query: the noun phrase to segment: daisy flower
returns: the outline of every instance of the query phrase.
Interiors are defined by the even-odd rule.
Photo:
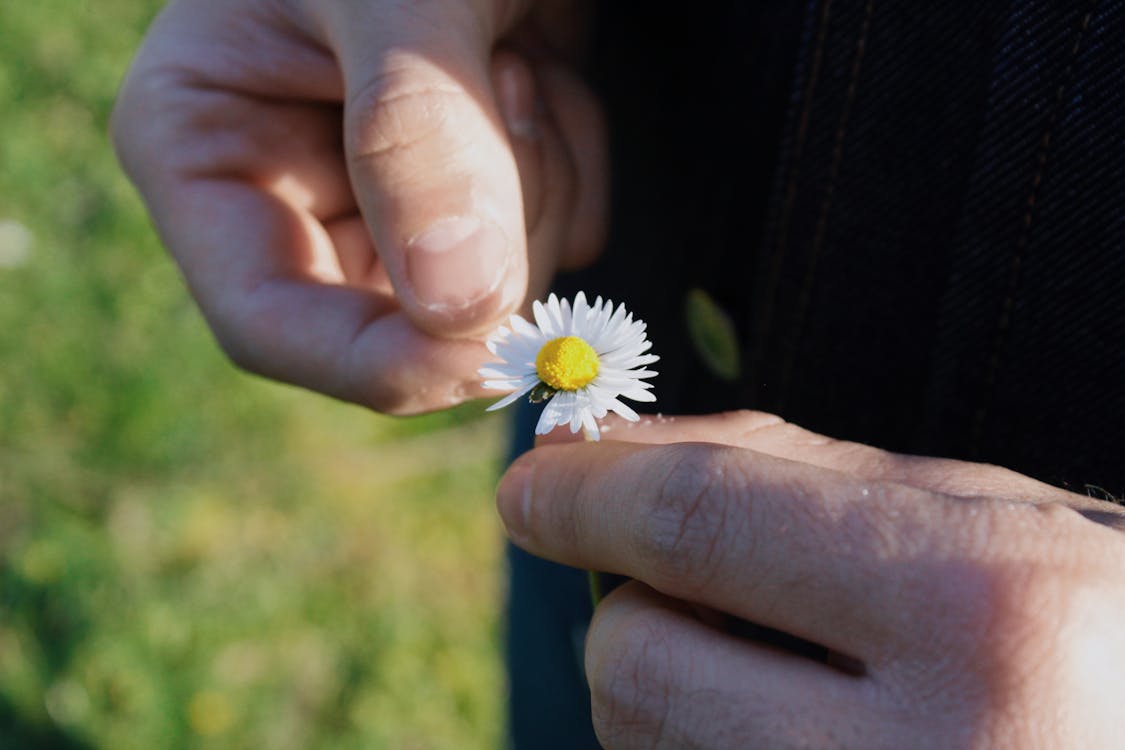
[[[533,403],[548,399],[535,430],[535,434],[547,434],[557,425],[569,423],[571,432],[582,429],[591,440],[599,439],[598,420],[611,411],[631,421],[640,419],[636,412],[619,399],[626,398],[640,402],[655,402],[650,383],[643,380],[658,373],[644,368],[660,358],[647,352],[651,346],[645,335],[646,324],[633,318],[621,304],[615,310],[612,301],[598,298],[590,305],[584,293],[579,291],[572,304],[551,294],[546,303],[533,302],[535,325],[518,315],[511,315],[510,326],[500,326],[488,339],[487,348],[503,361],[479,369],[484,387],[512,392],[490,407],[490,411],[503,408],[528,393]]]

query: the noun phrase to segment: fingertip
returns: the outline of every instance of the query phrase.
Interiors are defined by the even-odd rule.
[[[525,455],[514,462],[501,479],[497,489],[497,510],[512,539],[518,543],[528,535],[534,465],[534,461]]]

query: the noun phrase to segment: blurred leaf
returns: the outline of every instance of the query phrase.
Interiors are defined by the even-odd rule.
[[[737,333],[731,319],[704,290],[696,288],[689,291],[685,299],[685,314],[690,338],[698,355],[706,367],[718,378],[728,381],[737,380],[741,371],[741,357]]]

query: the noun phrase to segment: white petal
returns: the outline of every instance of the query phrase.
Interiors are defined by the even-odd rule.
[[[579,291],[575,298],[568,335],[578,336],[588,341],[586,326],[587,318],[590,310],[584,292]]]
[[[511,332],[505,326],[500,325],[486,341],[486,346],[492,354],[497,354],[497,348],[507,341]]]
[[[575,408],[570,415],[570,419],[569,423],[570,427],[570,432],[573,434],[578,432],[582,425],[583,416],[588,410],[581,408]]]
[[[486,409],[486,411],[495,411],[510,405],[530,391],[534,384],[532,384],[510,393],[500,400]]]
[[[583,414],[582,426],[588,439],[597,442],[600,438],[600,433],[597,422],[591,411],[587,410]]]
[[[582,428],[585,421],[591,410],[591,395],[584,389],[575,392],[575,403],[573,411],[570,417],[570,429],[572,433],[577,433]]]
[[[564,333],[564,335],[571,335],[572,323],[573,318],[570,300],[562,299],[560,303],[560,328]]]
[[[539,340],[533,340],[521,337],[514,337],[498,344],[494,353],[506,362],[512,364],[523,364],[528,365],[532,364],[542,344]]]
[[[575,392],[560,392],[553,395],[544,406],[536,427],[536,434],[544,434],[561,424],[567,424],[574,433],[580,428],[595,437],[600,433],[597,421],[613,411],[628,419],[638,419],[637,413],[620,399],[653,402],[652,384],[646,381],[658,373],[645,367],[660,359],[648,352],[652,345],[647,339],[645,323],[637,319],[621,303],[615,307],[613,301],[597,296],[592,304],[584,292],[578,292],[571,302],[551,293],[545,302],[535,301],[532,306],[534,323],[518,315],[509,316],[508,326],[500,326],[486,342],[489,350],[502,361],[487,363],[478,370],[486,388],[512,391],[489,410],[502,408],[524,395],[539,382],[534,362],[546,341],[563,336],[578,336],[592,345],[599,356],[599,375],[587,387]]]
[[[547,435],[556,426],[558,415],[556,411],[548,409],[550,402],[548,402],[547,407],[544,408],[537,423],[534,434],[539,435]]]
[[[598,296],[595,301],[590,314],[587,317],[586,329],[583,335],[584,339],[589,343],[597,350],[598,346],[596,342],[600,341],[603,335],[606,322],[608,321],[609,314],[601,296]]]
[[[619,400],[614,399],[608,408],[629,421],[639,421],[639,416],[634,410],[627,406]]]
[[[603,418],[607,415],[610,405],[614,399],[614,393],[606,391],[592,385],[587,387],[586,391],[590,397],[591,411],[597,419]]]
[[[591,345],[600,353],[605,350],[612,347],[615,340],[612,301],[608,300],[600,309],[596,329],[591,331]]]
[[[555,293],[548,294],[548,298],[545,305],[546,311],[553,321],[557,322],[561,317],[560,303],[559,298]]]
[[[510,320],[514,332],[525,339],[534,340],[538,340],[542,338],[542,332],[534,325],[520,316],[513,314]]]
[[[549,339],[557,337],[559,334],[554,328],[550,317],[545,306],[537,300],[533,302],[533,312],[536,323],[544,336]]]
[[[482,367],[477,370],[477,373],[480,377],[493,379],[502,378],[514,378],[521,379],[530,374],[526,367],[514,364],[506,363],[492,363],[490,366]]]
[[[518,388],[520,385],[520,381],[513,379],[500,379],[496,380],[486,380],[482,382],[482,388],[509,391]]]
[[[565,301],[561,302],[557,296],[553,293],[549,295],[546,307],[547,314],[552,324],[552,331],[551,338],[565,336],[568,325],[569,313],[569,302]]]
[[[636,389],[625,390],[620,393],[620,397],[627,398],[639,402],[656,402],[656,396],[650,391],[638,388]]]
[[[557,425],[569,421],[569,415],[574,406],[574,392],[559,392],[548,401],[543,410],[536,428],[536,434],[547,434]]]
[[[628,314],[622,302],[613,313],[607,324],[607,334],[616,336],[619,331],[623,331],[632,321],[631,314]]]
[[[644,332],[634,332],[623,336],[608,340],[599,348],[595,347],[601,357],[619,358],[638,356],[642,354],[651,347],[651,342],[646,339]]]
[[[599,374],[595,382],[600,386],[609,390],[616,390],[620,391],[632,388],[653,388],[652,384],[643,380],[639,377],[635,377],[628,373],[621,375],[611,373]]]

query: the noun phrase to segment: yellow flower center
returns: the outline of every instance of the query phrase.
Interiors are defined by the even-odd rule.
[[[579,337],[567,336],[548,341],[541,349],[536,358],[536,371],[540,380],[552,388],[562,391],[575,391],[589,384],[599,372],[599,361],[597,353],[588,343]]]

